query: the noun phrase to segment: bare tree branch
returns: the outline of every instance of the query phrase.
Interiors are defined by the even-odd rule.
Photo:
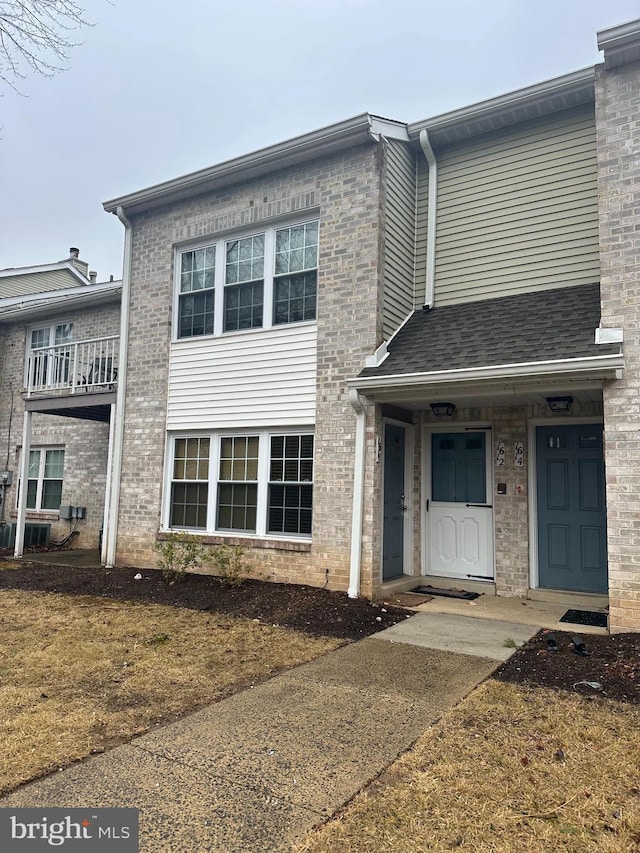
[[[83,27],[92,25],[84,18],[84,10],[72,0],[0,0],[0,81],[17,91],[17,83],[31,73],[49,77],[68,68],[70,50],[78,44],[73,39],[73,33]]]

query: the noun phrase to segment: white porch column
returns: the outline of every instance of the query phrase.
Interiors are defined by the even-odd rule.
[[[348,597],[357,598],[360,591],[360,570],[362,546],[362,529],[364,494],[365,466],[366,432],[366,407],[367,399],[355,390],[350,390],[349,395],[350,402],[356,413],[356,424],[354,470],[351,542],[350,571],[348,593]]]
[[[32,418],[32,413],[25,410],[23,422],[22,449],[19,477],[20,479],[18,509],[14,557],[23,557],[26,510],[30,450]]]
[[[107,464],[104,509],[102,531],[101,553],[100,556],[101,562],[104,566],[107,562],[108,544],[108,538],[110,526],[111,497],[112,491],[112,480],[113,454],[115,435],[115,404],[111,404],[110,409],[109,435]]]

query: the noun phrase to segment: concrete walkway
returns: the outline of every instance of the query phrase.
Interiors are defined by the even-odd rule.
[[[297,838],[327,818],[406,750],[427,727],[474,688],[512,651],[503,644],[510,638],[520,643],[536,632],[534,627],[436,614],[420,614],[376,636],[345,647],[242,692],[122,746],[26,786],[0,800],[0,807],[48,806],[77,807],[131,806],[140,808],[140,851],[147,853],[287,851]]]

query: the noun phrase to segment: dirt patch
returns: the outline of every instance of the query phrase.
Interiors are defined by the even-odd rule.
[[[20,564],[19,569],[8,568],[14,564],[0,561],[0,588],[99,596],[123,600],[158,604],[256,619],[267,624],[292,628],[316,637],[326,636],[355,640],[368,636],[404,620],[410,613],[403,608],[373,604],[363,599],[349,599],[346,594],[305,586],[248,580],[238,587],[225,585],[213,576],[191,574],[182,582],[168,585],[158,570],[83,568],[33,563]],[[134,578],[137,574],[143,575],[139,581]]]
[[[564,690],[590,697],[601,697],[640,705],[640,634],[599,635],[562,632],[541,631],[499,668],[493,677],[502,681],[525,685],[546,687]],[[584,640],[586,655],[582,656],[575,652],[571,637],[578,637]],[[551,652],[549,640],[555,638],[558,650]],[[584,682],[598,683],[602,688],[595,687]]]

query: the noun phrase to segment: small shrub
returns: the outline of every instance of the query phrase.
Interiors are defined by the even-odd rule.
[[[166,582],[170,584],[184,580],[187,572],[191,570],[195,570],[201,565],[203,557],[203,550],[198,541],[185,532],[171,534],[163,541],[154,543],[154,550],[158,551],[157,566],[161,571]]]
[[[217,545],[207,554],[207,560],[212,566],[214,574],[219,577],[224,584],[232,586],[237,586],[243,583],[249,571],[249,566],[245,556],[245,550],[240,546]]]

